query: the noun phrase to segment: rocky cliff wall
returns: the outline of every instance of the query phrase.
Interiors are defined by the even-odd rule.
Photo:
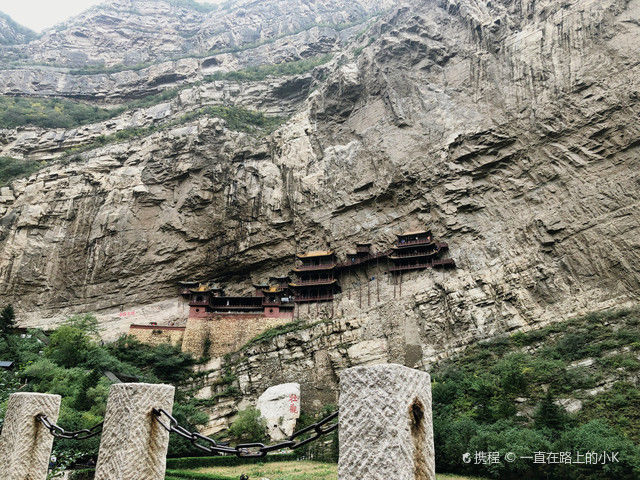
[[[376,21],[371,28],[344,47],[291,117],[270,135],[233,131],[221,120],[205,118],[142,138],[84,152],[80,162],[49,167],[30,178],[14,182],[3,199],[0,223],[0,296],[16,304],[23,324],[50,324],[71,311],[97,311],[104,319],[120,308],[136,310],[175,298],[175,281],[187,277],[215,277],[234,284],[289,270],[296,252],[329,245],[342,254],[356,241],[371,240],[380,250],[389,244],[398,230],[429,223],[437,237],[449,242],[458,270],[441,277],[432,270],[409,279],[402,302],[390,300],[375,313],[345,314],[345,318],[367,318],[367,351],[383,342],[390,358],[404,357],[390,332],[405,332],[397,338],[413,337],[410,358],[423,358],[482,337],[632,300],[639,290],[638,197],[638,63],[634,53],[640,44],[640,2],[619,0],[567,2],[432,0],[400,6]]]

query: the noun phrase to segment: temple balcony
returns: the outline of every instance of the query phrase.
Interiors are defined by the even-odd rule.
[[[318,279],[316,280],[302,280],[289,285],[295,288],[296,287],[312,286],[321,285],[330,285],[335,283],[338,281],[335,279]]]
[[[209,301],[207,300],[203,300],[199,301],[190,301],[189,304],[191,306],[207,306],[209,305]]]
[[[421,258],[433,256],[439,253],[441,249],[434,249],[434,250],[422,252],[399,253],[395,253],[389,257],[392,261],[393,260],[408,258]]]
[[[433,262],[428,262],[424,263],[419,263],[408,265],[399,265],[388,268],[390,272],[398,272],[412,270],[428,268],[430,268],[433,266]]]
[[[262,303],[263,306],[278,306],[282,305],[283,301],[282,303],[281,300],[278,300],[268,299],[266,297]]]
[[[421,238],[413,240],[400,240],[396,241],[394,248],[404,248],[409,246],[418,245],[428,245],[433,243],[433,239],[430,237],[424,237],[426,238]]]
[[[312,302],[326,301],[330,301],[334,299],[334,295],[332,294],[326,294],[328,295],[306,296],[296,296],[294,301],[297,303]]]
[[[256,311],[262,310],[263,304],[257,305],[253,304],[251,305],[221,305],[211,306],[211,311],[216,312],[227,310],[258,310]]]
[[[446,266],[448,266],[455,267],[456,265],[455,261],[451,258],[447,258],[447,259],[434,260],[433,263],[433,267]]]
[[[304,265],[298,266],[293,269],[295,271],[306,271],[323,270],[327,270],[335,268],[338,265],[334,262],[332,263],[322,264],[308,265]]]

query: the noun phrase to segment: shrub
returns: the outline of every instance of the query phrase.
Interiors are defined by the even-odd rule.
[[[506,421],[501,421],[491,425],[480,426],[476,434],[471,439],[467,446],[469,452],[500,452],[501,456],[508,452],[516,453],[516,457],[525,456],[531,456],[533,452],[544,451],[551,451],[551,443],[542,433],[526,428],[520,427]],[[493,478],[506,479],[518,479],[526,475],[529,478],[543,478],[544,466],[532,464],[522,460],[511,463],[503,461],[487,465],[474,465],[474,473],[488,475]]]
[[[229,435],[233,441],[240,443],[253,442],[261,442],[266,440],[266,422],[261,416],[260,412],[256,409],[251,407],[239,412],[237,417],[229,429]]]
[[[10,181],[14,179],[28,176],[40,169],[45,164],[30,160],[22,160],[9,157],[0,157],[0,186],[7,185]]]
[[[77,366],[85,362],[89,353],[92,349],[92,343],[87,333],[80,329],[69,325],[63,325],[56,329],[50,338],[50,343],[45,350],[45,355],[59,365],[68,368]]]
[[[117,110],[111,110],[90,105],[81,102],[55,98],[47,98],[39,97],[35,98],[0,96],[0,128],[14,128],[27,125],[33,125],[45,128],[71,128],[81,124],[97,122],[111,118],[121,112]]]
[[[566,426],[568,420],[564,409],[556,404],[550,389],[539,404],[534,414],[534,424],[536,428],[542,430],[547,429],[553,432],[557,432],[563,430]]]
[[[271,76],[281,76],[298,75],[309,71],[318,66],[329,62],[332,58],[332,54],[328,54],[311,58],[288,62],[251,67],[241,70],[226,72],[218,72],[211,75],[205,76],[204,80],[208,82],[218,80],[229,80],[242,82],[245,81],[259,81]]]
[[[585,478],[603,480],[607,479],[626,480],[636,479],[640,473],[640,447],[613,430],[605,420],[593,420],[583,425],[572,429],[565,433],[555,447],[555,451],[582,452],[582,453],[593,452],[597,454],[619,452],[619,462],[596,465],[591,464],[585,465],[573,464],[556,468],[560,471],[557,477],[569,480]]]

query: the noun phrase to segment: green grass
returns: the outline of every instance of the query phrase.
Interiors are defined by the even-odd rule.
[[[254,480],[265,477],[271,480],[337,480],[337,465],[332,463],[326,463],[302,460],[281,462],[276,461],[265,463],[261,462],[235,466],[221,466],[200,468],[192,470],[167,470],[166,480],[236,480],[243,474],[248,475],[250,479]],[[436,480],[483,480],[479,477],[472,477],[443,474],[437,474]]]
[[[296,331],[311,326],[303,321],[296,321],[274,327],[264,331],[252,339],[243,346],[242,349],[243,350],[257,344],[267,342],[277,336]]]

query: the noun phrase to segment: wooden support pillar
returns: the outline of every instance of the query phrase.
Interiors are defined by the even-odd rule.
[[[56,395],[20,392],[11,394],[8,401],[7,409],[0,439],[0,470],[3,480],[46,480],[54,438],[49,431],[36,417],[41,414],[46,415],[49,421],[53,423],[57,422],[62,397]]]
[[[380,286],[379,279],[380,275],[379,264],[379,257],[377,257],[376,260],[376,283],[377,299],[377,303],[381,302],[380,301]]]

